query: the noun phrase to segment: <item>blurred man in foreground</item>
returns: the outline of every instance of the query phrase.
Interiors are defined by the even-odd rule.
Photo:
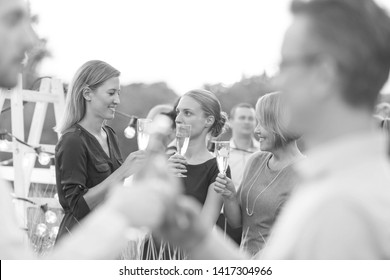
[[[390,20],[388,15],[371,0],[314,0],[310,1],[294,1],[292,5],[294,20],[284,37],[279,85],[290,108],[290,127],[303,133],[309,149],[306,161],[298,168],[306,182],[291,197],[275,226],[273,234],[261,257],[271,259],[390,259],[390,166],[386,151],[386,141],[384,135],[379,132],[372,117],[374,108],[379,92],[389,76],[390,62]],[[175,219],[169,217],[163,230],[176,239],[187,244],[194,258],[207,259],[232,259],[242,257],[232,247],[222,243],[219,237],[206,232],[194,213],[197,206],[191,201],[184,200],[177,206],[179,212],[193,223],[175,223]]]

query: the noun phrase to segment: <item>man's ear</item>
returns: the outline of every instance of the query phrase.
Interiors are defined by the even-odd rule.
[[[319,82],[317,86],[319,90],[315,91],[315,96],[319,101],[323,101],[333,96],[334,91],[330,89],[329,90],[329,85],[339,84],[339,73],[338,68],[335,62],[331,59],[324,59],[322,63],[319,66],[317,72],[317,77]]]

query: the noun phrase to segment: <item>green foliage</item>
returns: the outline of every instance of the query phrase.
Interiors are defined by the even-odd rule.
[[[127,85],[122,87],[121,100],[118,110],[127,114],[145,118],[150,109],[156,105],[161,104],[172,104],[177,100],[178,96],[165,82],[147,84],[139,83]],[[265,73],[264,75],[249,77],[243,77],[241,81],[237,82],[230,86],[226,86],[222,84],[205,85],[204,88],[215,93],[221,102],[224,111],[229,113],[232,107],[238,103],[245,102],[255,105],[258,98],[263,95],[274,90],[271,85],[270,79]],[[118,114],[114,120],[109,122],[109,125],[113,127],[117,134],[121,151],[124,158],[130,153],[137,150],[136,138],[130,139],[125,138],[123,132],[130,120]],[[55,125],[53,105],[49,104],[48,110],[42,136],[41,143],[46,144],[56,144],[57,140],[57,136],[53,129]],[[27,137],[30,127],[35,104],[29,103],[25,103],[24,108],[25,119],[24,117],[25,134]],[[0,120],[0,127],[11,131],[11,117],[10,110],[2,114]],[[0,159],[4,160],[11,156],[0,152]],[[34,88],[39,88],[39,83],[35,84]],[[3,106],[7,107],[9,103]]]
[[[272,85],[271,78],[265,73],[258,76],[246,77],[242,77],[241,81],[237,82],[230,86],[226,86],[220,83],[213,85],[205,85],[204,88],[216,94],[221,103],[223,110],[229,115],[232,108],[236,105],[240,103],[248,103],[255,106],[258,99],[265,94],[275,91],[275,89]],[[217,138],[220,140],[229,140],[231,137],[231,131],[229,129]]]
[[[225,112],[230,113],[230,111],[236,104],[241,103],[248,103],[254,106],[259,98],[265,94],[276,90],[271,83],[271,78],[265,73],[258,76],[247,77],[243,77],[241,81],[237,82],[230,86],[226,86],[220,83],[213,85],[206,84],[204,88],[216,94],[221,103],[222,107]]]

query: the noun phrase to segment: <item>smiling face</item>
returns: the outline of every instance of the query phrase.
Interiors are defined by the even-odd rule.
[[[84,96],[87,100],[87,111],[100,118],[104,120],[110,120],[114,118],[115,114],[116,108],[120,103],[120,81],[118,77],[113,77],[108,80],[95,90],[88,93]]]
[[[258,124],[255,129],[255,135],[258,137],[260,145],[260,150],[263,151],[269,152],[273,152],[275,148],[276,140],[274,133],[271,132],[261,125],[260,118],[256,113],[256,118],[258,122]]]
[[[195,139],[202,135],[202,136],[206,137],[208,131],[210,126],[208,119],[205,115],[204,111],[202,110],[201,106],[197,101],[192,98],[188,96],[183,96],[180,100],[178,105],[176,109],[177,114],[176,121],[177,124],[184,124],[191,125],[191,139]]]
[[[255,130],[255,134],[259,137],[260,146],[261,150],[273,153],[279,149],[298,139],[299,134],[294,133],[287,125],[289,117],[286,109],[286,105],[282,97],[282,93],[278,92],[270,93],[263,96],[259,99],[256,105],[256,117],[258,124]]]
[[[16,86],[18,79],[18,75],[22,69],[22,63],[25,57],[25,53],[31,49],[36,39],[37,39],[35,33],[33,32],[25,2],[21,0],[0,0],[0,87],[9,88]]]

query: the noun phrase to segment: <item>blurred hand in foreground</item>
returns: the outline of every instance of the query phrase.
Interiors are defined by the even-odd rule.
[[[158,231],[158,233],[161,237],[175,245],[179,246],[184,249],[190,250],[199,244],[207,235],[211,229],[200,219],[200,215],[202,207],[199,202],[192,198],[187,196],[181,195],[176,200],[167,210],[165,218]]]
[[[115,188],[109,197],[107,202],[115,209],[118,214],[123,215],[128,219],[131,226],[136,227],[147,227],[153,230],[162,224],[169,209],[181,192],[181,186],[179,181],[168,172],[166,160],[163,155],[157,155],[149,158],[144,168],[136,174],[131,185],[127,187],[119,186]]]

